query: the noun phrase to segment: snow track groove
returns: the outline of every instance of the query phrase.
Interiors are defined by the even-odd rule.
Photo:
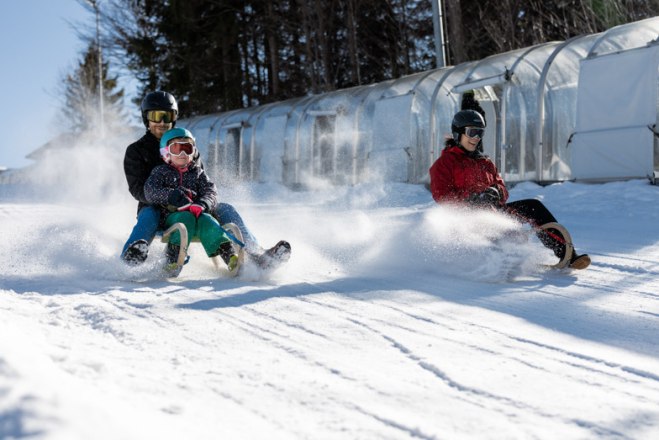
[[[552,420],[557,418],[558,414],[547,414],[539,408],[531,406],[519,400],[514,400],[504,396],[493,394],[483,389],[471,387],[452,379],[445,371],[418,355],[414,351],[388,335],[356,319],[350,319],[356,324],[367,328],[390,343],[397,350],[424,370],[429,372],[447,386],[458,392],[458,398],[483,408],[506,414],[510,417],[514,417],[518,414],[512,408],[531,413],[526,417],[539,417]],[[570,419],[564,421],[587,429],[595,435],[605,434],[623,437],[620,433],[577,419]]]
[[[635,399],[652,406],[659,393],[655,386],[648,382],[651,391],[644,394],[627,392],[629,382],[640,382],[628,374],[638,373],[641,378],[655,379],[646,372],[629,371],[625,366],[602,359],[550,346],[472,322],[459,322],[445,314],[433,317],[422,316],[418,309],[413,313],[407,313],[399,306],[383,305],[399,313],[432,326],[436,336],[433,341],[444,341],[455,345],[460,344],[468,349],[495,355],[500,359],[508,359],[526,367],[550,375],[555,368],[549,365],[557,362],[569,367],[566,377],[585,387],[593,387],[609,393],[615,388],[620,388],[617,392],[619,396]],[[531,404],[516,400],[478,388],[468,386],[454,379],[445,371],[429,361],[396,338],[385,333],[387,329],[413,333],[417,340],[419,336],[430,337],[433,332],[420,327],[406,326],[400,316],[389,321],[379,318],[383,313],[373,313],[377,318],[368,319],[375,324],[367,324],[365,317],[349,309],[334,305],[328,306],[341,314],[345,314],[347,319],[357,325],[365,327],[388,342],[395,348],[421,368],[431,373],[448,386],[455,389],[460,393],[474,396],[477,400],[471,403],[490,409],[494,405],[496,411],[519,417],[515,412],[509,413],[511,407],[530,412],[536,416],[550,420],[563,419],[563,422],[585,429],[592,435],[616,438],[628,438],[623,433],[606,426],[608,422],[596,423],[582,419],[561,416],[557,413],[548,413]],[[504,350],[495,351],[486,347],[464,344],[464,338],[447,339],[446,330],[450,328],[450,332],[459,332],[465,325],[480,333],[484,331],[505,338],[516,345],[498,343]],[[525,360],[526,357],[538,359],[538,347],[543,351],[544,361],[532,363]],[[621,386],[611,387],[611,377]],[[477,399],[483,399],[496,403],[487,404]],[[582,362],[578,363],[569,361],[569,357]],[[528,355],[524,354],[523,346],[527,346]],[[318,299],[304,301],[319,303]],[[462,399],[472,400],[462,396]]]

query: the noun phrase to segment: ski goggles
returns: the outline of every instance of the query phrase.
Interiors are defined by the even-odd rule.
[[[465,130],[465,135],[471,138],[477,138],[482,139],[484,134],[484,128],[472,127],[466,127]]]
[[[168,145],[169,154],[178,157],[184,154],[187,156],[191,156],[195,153],[196,148],[194,143],[189,141],[174,141]]]
[[[146,112],[146,116],[149,121],[157,123],[161,122],[170,123],[174,122],[176,119],[176,112],[169,110],[151,110]]]

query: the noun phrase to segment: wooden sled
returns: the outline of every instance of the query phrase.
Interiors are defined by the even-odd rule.
[[[565,253],[562,259],[557,263],[553,265],[547,265],[547,267],[557,269],[562,269],[568,266],[574,249],[571,237],[569,233],[565,227],[558,223],[554,222],[550,222],[545,224],[538,227],[539,230],[547,231],[548,229],[552,229],[558,231],[561,235],[562,240],[557,240],[565,243]]]
[[[163,243],[168,243],[170,237],[174,232],[178,231],[180,235],[180,248],[176,263],[180,270],[186,262],[188,255],[188,231],[186,227],[183,223],[177,222],[164,231],[161,239]],[[244,261],[245,255],[243,236],[238,226],[233,223],[229,223],[221,226],[231,241],[234,249],[234,253],[238,256],[238,263],[235,269],[229,272],[231,276],[236,276]],[[215,256],[210,258],[218,271],[225,267],[224,261],[219,256]],[[191,242],[199,242],[198,238],[194,237]]]

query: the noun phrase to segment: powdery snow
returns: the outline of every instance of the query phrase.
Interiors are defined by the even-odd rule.
[[[543,270],[537,265],[552,259],[534,237],[511,246],[504,237],[530,233],[501,215],[438,208],[422,185],[373,184],[295,193],[276,185],[251,185],[221,190],[221,198],[235,204],[263,245],[270,246],[282,237],[292,242],[292,259],[285,268],[265,276],[249,265],[236,280],[217,273],[198,245],[192,245],[193,256],[178,280],[161,279],[156,271],[163,244],[153,243],[146,267],[131,270],[120,264],[117,255],[133,224],[135,206],[124,187],[112,194],[81,185],[84,195],[101,194],[95,203],[71,190],[58,199],[21,197],[15,188],[5,187],[0,196],[0,240],[4,262],[0,270],[0,438],[61,439],[412,439],[514,439],[659,438],[659,189],[642,180],[593,185],[565,183],[542,187],[527,182],[512,189],[511,200],[540,197],[572,234],[578,250],[591,254],[593,266],[582,272]]]

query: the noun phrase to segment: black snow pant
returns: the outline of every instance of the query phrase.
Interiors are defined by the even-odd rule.
[[[535,228],[551,222],[557,222],[556,218],[550,212],[541,201],[534,199],[524,199],[518,201],[507,203],[504,209],[509,213],[523,222],[531,224]],[[536,234],[545,247],[551,249],[558,258],[562,258],[565,254],[565,241],[560,232],[554,229],[549,229],[546,231],[538,231]]]

